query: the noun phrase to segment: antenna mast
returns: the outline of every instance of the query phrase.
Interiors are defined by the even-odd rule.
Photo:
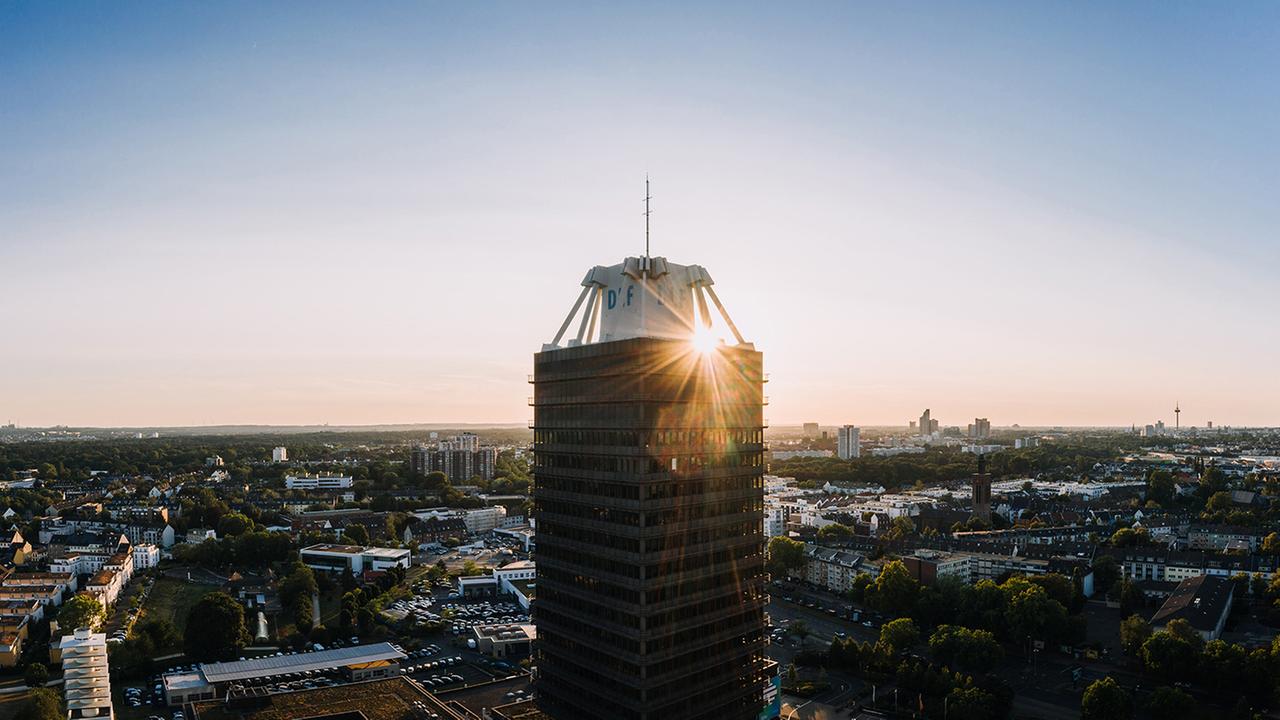
[[[647,173],[646,178],[645,217],[645,233],[646,249],[645,256],[647,259],[650,255],[650,222],[649,217],[651,213],[650,206],[650,201],[652,198],[649,191],[650,187],[650,182]]]

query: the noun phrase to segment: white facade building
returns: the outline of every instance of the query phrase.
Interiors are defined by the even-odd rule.
[[[134,545],[132,550],[134,570],[143,570],[157,566],[160,559],[160,550],[156,545],[148,544]]]
[[[837,435],[837,454],[839,458],[845,460],[860,458],[860,428],[852,425],[845,425],[838,430]]]
[[[64,693],[69,718],[99,718],[110,720],[114,717],[111,699],[106,634],[93,633],[87,628],[77,628],[72,635],[63,636],[59,645],[64,672]]]
[[[287,448],[283,446],[279,446],[272,449],[272,463],[278,463],[287,462],[288,458]]]
[[[316,490],[333,490],[351,488],[353,484],[353,476],[285,476],[285,489]]]
[[[398,566],[407,570],[411,563],[411,551],[407,549],[400,549],[329,544],[319,544],[300,549],[300,560],[312,569],[330,572],[348,572],[358,574],[368,571],[382,571]]]

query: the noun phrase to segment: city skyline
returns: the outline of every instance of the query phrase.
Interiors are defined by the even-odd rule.
[[[742,329],[768,356],[771,424],[902,426],[927,406],[947,426],[990,417],[993,426],[1128,426],[1187,418],[1186,427],[1280,425],[1280,334],[1271,331],[1274,300],[1263,271],[1280,260],[1272,234],[1280,214],[1266,191],[1279,181],[1269,69],[1280,61],[1276,7],[1243,3],[1231,14],[1147,4],[1024,8],[990,4],[912,11],[816,4],[804,16],[758,5],[734,14],[671,5],[626,9],[371,7],[358,24],[332,6],[280,6],[82,7],[8,4],[0,15],[0,154],[0,276],[9,349],[0,382],[0,420],[31,426],[155,426],[526,422],[527,366],[573,297],[583,268],[644,252],[644,173],[653,176],[653,254],[710,266]]]

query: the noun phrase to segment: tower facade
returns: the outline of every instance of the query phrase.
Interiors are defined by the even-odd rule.
[[[536,623],[536,689],[541,707],[554,717],[623,720],[755,719],[761,710],[770,663],[765,660],[763,493],[763,379],[761,354],[737,335],[701,267],[668,265],[663,258],[631,258],[618,267],[594,269],[583,283],[586,290],[555,340],[534,357],[534,513],[538,523]],[[709,295],[738,340],[735,345],[700,340],[711,330],[705,295]],[[578,337],[561,346],[557,344],[586,296],[594,299],[585,309]]]
[[[845,425],[838,430],[837,439],[837,456],[841,459],[855,459],[860,457],[860,428],[852,425]]]
[[[978,459],[978,471],[973,477],[971,482],[972,496],[973,516],[989,526],[991,522],[991,477],[986,471],[985,455],[979,454]]]

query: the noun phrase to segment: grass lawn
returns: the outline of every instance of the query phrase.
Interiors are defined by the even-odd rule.
[[[183,634],[190,609],[206,594],[218,590],[214,586],[197,583],[189,583],[185,581],[168,577],[161,577],[156,582],[143,608],[138,624],[151,617],[168,619],[177,629],[180,638]],[[180,651],[181,648],[170,648],[171,651]]]

